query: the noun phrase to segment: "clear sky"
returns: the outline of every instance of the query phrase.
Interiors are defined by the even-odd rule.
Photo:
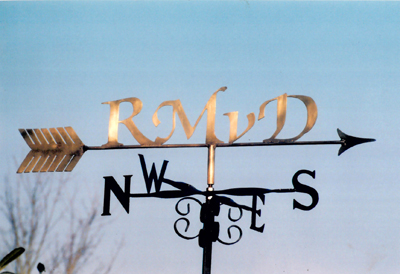
[[[303,177],[302,181],[318,190],[319,204],[311,211],[292,210],[293,199],[309,203],[307,194],[268,194],[257,224],[265,224],[264,234],[250,230],[250,214],[246,214],[237,224],[243,229],[243,240],[232,246],[213,244],[212,273],[400,273],[400,215],[399,156],[400,50],[400,2],[311,2],[213,1],[139,2],[55,1],[51,2],[0,2],[0,176],[37,176],[37,174],[17,175],[13,159],[20,163],[30,150],[18,133],[18,128],[44,128],[72,126],[85,145],[96,146],[107,143],[109,106],[100,103],[136,96],[143,102],[143,110],[134,119],[141,131],[150,139],[167,136],[171,128],[171,111],[167,107],[158,113],[162,124],[156,129],[150,118],[163,101],[180,99],[192,125],[200,114],[212,93],[224,85],[229,88],[217,96],[216,136],[227,143],[229,136],[229,121],[224,112],[239,111],[239,133],[246,128],[246,114],[254,112],[257,118],[261,103],[284,94],[312,96],[318,107],[318,118],[314,128],[300,140],[338,140],[336,128],[354,136],[377,138],[376,142],[355,147],[337,157],[338,146],[229,148],[217,148],[215,189],[242,187],[290,188],[293,174],[300,169],[316,170],[316,178]],[[196,240],[186,241],[175,235],[173,224],[180,216],[174,211],[177,200],[131,199],[129,216],[112,197],[112,215],[116,217],[106,230],[98,257],[105,258],[116,241],[123,236],[125,243],[112,273],[201,273],[202,252]],[[104,176],[113,176],[122,185],[124,175],[133,175],[132,192],[146,192],[138,155],[143,154],[148,165],[154,162],[159,170],[164,159],[169,161],[165,177],[189,183],[200,189],[206,189],[207,148],[181,149],[87,151],[72,172],[71,189],[79,189],[81,197],[96,195],[101,209],[104,189]],[[300,102],[289,98],[287,122],[279,137],[290,138],[301,132],[306,120],[306,110]],[[276,106],[270,105],[265,116],[239,142],[257,142],[272,136],[276,126]],[[191,139],[187,140],[179,122],[169,143],[205,143],[205,115]],[[226,228],[231,224],[225,206],[217,220],[221,223],[221,238],[227,240]],[[138,144],[122,124],[119,128],[120,142],[129,145]],[[192,205],[190,233],[196,234],[200,224],[197,218],[197,207]],[[121,104],[121,118],[127,118],[132,110],[128,104]],[[236,200],[251,206],[251,197]]]

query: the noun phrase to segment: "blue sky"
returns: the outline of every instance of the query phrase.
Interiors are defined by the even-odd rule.
[[[400,79],[400,5],[396,2],[264,2],[260,1],[94,2],[0,2],[0,174],[14,176],[37,176],[37,174],[17,175],[12,159],[21,162],[29,150],[18,132],[18,128],[43,128],[72,126],[85,144],[95,146],[107,143],[109,106],[100,103],[136,96],[143,102],[143,110],[134,119],[141,131],[150,139],[167,135],[171,127],[170,109],[160,111],[161,126],[155,128],[150,119],[162,101],[180,99],[190,121],[195,121],[213,92],[224,85],[229,88],[217,96],[216,136],[226,142],[229,136],[229,122],[225,112],[239,111],[239,132],[246,128],[246,114],[254,112],[257,117],[261,103],[285,93],[312,96],[318,107],[318,117],[315,127],[300,140],[337,140],[337,127],[349,135],[376,138],[376,142],[353,148],[337,157],[338,146],[292,147],[223,148],[216,149],[216,189],[249,186],[271,188],[289,188],[294,173],[300,169],[316,170],[316,178],[303,181],[318,190],[320,201],[316,208],[308,212],[292,209],[293,198],[308,202],[301,194],[269,194],[258,221],[266,225],[263,235],[250,229],[250,216],[246,214],[240,222],[244,235],[239,243],[233,246],[213,245],[213,273],[398,273],[400,269],[399,209],[399,126],[398,111]],[[122,234],[126,243],[113,271],[128,273],[200,273],[202,253],[195,240],[185,241],[174,234],[173,223],[180,217],[174,210],[176,200],[133,199],[129,216],[113,199],[115,218],[108,228],[99,256],[107,257],[107,251]],[[206,188],[207,149],[198,148],[118,151],[87,151],[73,171],[71,187],[80,189],[83,197],[95,193],[102,208],[104,176],[113,176],[122,184],[123,175],[133,174],[133,190],[145,191],[138,154],[143,154],[148,164],[155,162],[159,170],[164,159],[169,161],[166,177],[191,184],[200,189]],[[279,137],[288,139],[298,134],[304,126],[306,114],[304,106],[294,99],[289,100],[287,122]],[[276,126],[276,111],[272,105],[265,115],[240,141],[261,141],[272,135]],[[179,123],[169,143],[204,143],[206,121],[204,116],[192,137],[188,141]],[[122,124],[119,129],[120,142],[129,145],[137,143]],[[229,223],[225,208],[219,218],[221,226],[227,227]],[[128,117],[132,111],[129,105],[121,106],[121,117]],[[200,225],[195,215],[192,222],[195,227]],[[251,205],[251,198],[240,201]]]

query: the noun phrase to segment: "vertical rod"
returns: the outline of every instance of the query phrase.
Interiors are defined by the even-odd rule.
[[[212,241],[208,240],[207,241],[207,242],[203,248],[203,261],[202,274],[211,274],[211,270],[212,252]],[[206,203],[209,204],[210,202],[210,201],[207,197],[206,199]]]
[[[216,146],[211,144],[208,148],[208,164],[207,185],[208,183],[207,191],[213,191],[215,167],[215,150]],[[207,241],[207,242],[203,249],[203,263],[202,274],[211,274],[211,270],[212,250],[212,241]],[[210,205],[210,200],[213,196],[207,196],[206,199],[206,203]]]
[[[215,144],[208,146],[208,170],[207,183],[209,187],[212,187],[214,184],[215,163],[215,150],[216,146]]]
[[[211,274],[211,268],[212,250],[212,243],[210,240],[210,242],[206,244],[206,245],[203,249],[203,263],[202,274]]]

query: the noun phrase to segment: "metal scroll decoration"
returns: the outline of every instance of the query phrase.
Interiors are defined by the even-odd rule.
[[[198,238],[199,244],[200,247],[204,247],[206,242],[210,241],[214,242],[217,241],[225,245],[231,245],[239,242],[242,237],[243,232],[241,228],[236,225],[232,225],[228,227],[227,232],[229,239],[232,238],[230,230],[234,228],[238,230],[239,234],[238,238],[231,242],[225,242],[219,238],[220,228],[219,223],[212,219],[213,216],[219,216],[219,207],[222,205],[218,203],[211,205],[211,209],[206,203],[202,203],[197,199],[190,197],[186,197],[181,199],[180,199],[176,205],[176,211],[179,215],[184,216],[188,215],[190,212],[190,205],[191,204],[187,203],[187,212],[182,212],[178,209],[178,205],[183,201],[193,200],[201,205],[200,220],[204,225],[204,228],[200,230],[198,234],[194,236],[186,236],[180,232],[177,225],[180,221],[184,221],[186,224],[185,233],[187,232],[190,225],[189,219],[182,217],[177,220],[174,224],[174,229],[176,234],[182,238],[188,240]],[[239,218],[235,219],[231,217],[231,208],[229,211],[228,217],[233,223],[241,219],[243,212],[241,208],[237,208],[241,211],[240,212]],[[214,201],[218,201],[218,199],[214,199]]]

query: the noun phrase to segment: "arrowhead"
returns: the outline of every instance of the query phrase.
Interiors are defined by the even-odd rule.
[[[337,129],[338,134],[341,139],[343,142],[339,150],[338,155],[338,156],[342,154],[343,152],[356,145],[368,142],[372,142],[376,141],[375,139],[367,138],[361,138],[348,135],[344,133],[339,129]]]

